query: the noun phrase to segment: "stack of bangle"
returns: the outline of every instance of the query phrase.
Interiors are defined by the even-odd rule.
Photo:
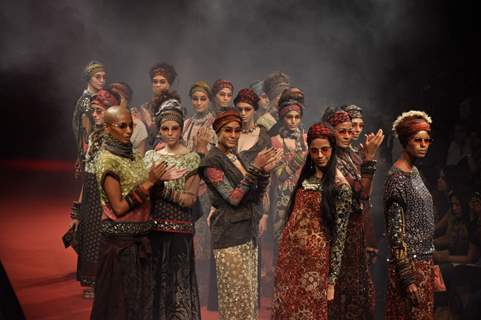
[[[149,193],[143,186],[139,185],[135,188],[124,197],[127,202],[128,202],[129,206],[129,211],[136,207],[141,205],[147,201],[149,200]]]
[[[402,259],[402,260],[398,262],[398,270],[401,282],[402,287],[406,288],[411,284],[415,283],[416,282],[416,278],[415,274],[412,269],[412,265],[408,259]]]
[[[364,176],[373,176],[376,170],[376,166],[377,162],[376,160],[365,160],[361,165],[361,175]]]
[[[80,210],[81,203],[77,201],[73,201],[72,208],[71,206],[71,211],[70,215],[71,219],[76,219],[78,220],[80,216],[79,212]]]

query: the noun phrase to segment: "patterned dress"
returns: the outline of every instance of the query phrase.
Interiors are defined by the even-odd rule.
[[[209,196],[216,211],[211,223],[211,237],[215,260],[217,280],[219,311],[222,320],[235,320],[240,319],[257,320],[258,284],[256,237],[255,207],[260,203],[268,183],[269,175],[264,174],[249,166],[243,165],[247,170],[245,177],[238,168],[217,148],[212,148],[202,162],[200,173],[209,188]]]
[[[155,222],[154,230],[150,236],[153,254],[154,298],[153,319],[178,319],[193,320],[200,319],[200,306],[195,265],[195,259],[193,242],[194,228],[194,221],[191,208],[182,207],[171,199],[167,199],[154,190],[152,196],[152,217]],[[194,152],[178,155],[161,154],[151,150],[146,153],[144,160],[147,168],[164,161],[170,166],[185,169],[194,174],[189,180],[185,176],[176,180],[165,182],[163,192],[167,189],[180,193],[187,192],[186,179],[189,183],[192,179],[200,179],[195,174],[200,162],[200,156]]]
[[[329,310],[329,319],[374,319],[375,299],[375,292],[368,266],[368,259],[366,250],[367,246],[366,241],[364,212],[364,203],[361,198],[362,189],[361,180],[361,159],[350,149],[338,150],[337,155],[337,166],[350,185],[352,190],[352,204],[344,250],[342,265],[335,289],[335,296]]]
[[[387,235],[391,248],[392,259],[389,266],[389,273],[387,303],[385,313],[385,320],[428,320],[433,319],[433,294],[434,276],[432,258],[432,254],[434,250],[433,240],[434,224],[433,203],[431,195],[421,178],[417,168],[414,166],[411,173],[404,172],[393,166],[388,174],[385,186],[384,200]],[[421,302],[415,306],[406,295],[406,288],[412,284],[416,284]]]
[[[153,288],[152,281],[151,247],[147,236],[153,225],[150,219],[150,203],[147,202],[140,206],[133,208],[122,216],[115,215],[105,192],[102,187],[104,179],[109,176],[119,181],[121,189],[121,196],[124,198],[149,177],[144,165],[142,157],[136,154],[129,157],[111,152],[105,149],[105,144],[112,140],[112,138],[105,138],[104,145],[96,160],[96,175],[101,194],[101,201],[103,208],[101,228],[102,236],[100,248],[95,290],[95,298],[90,319],[96,320],[111,319],[129,319],[148,320],[152,319]]]
[[[101,234],[100,230],[101,218],[103,210],[100,201],[100,192],[96,178],[95,171],[95,161],[103,141],[103,131],[96,131],[89,136],[89,146],[86,153],[85,160],[85,167],[82,200],[79,212],[79,218],[80,222],[78,232],[79,245],[78,250],[79,254],[77,264],[77,280],[84,286],[94,286],[97,269],[97,264]]]
[[[322,219],[321,209],[321,186],[319,180],[312,177],[303,182],[301,187],[296,193],[293,211],[283,232],[280,244],[279,255],[276,270],[272,319],[328,320],[327,284],[335,284],[341,264],[352,197],[349,185],[339,183],[336,205],[336,237],[333,242]]]

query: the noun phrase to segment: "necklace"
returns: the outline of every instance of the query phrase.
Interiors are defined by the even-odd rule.
[[[252,134],[257,128],[258,127],[254,125],[253,127],[249,128],[245,129],[247,128],[242,128],[242,133],[247,134]]]

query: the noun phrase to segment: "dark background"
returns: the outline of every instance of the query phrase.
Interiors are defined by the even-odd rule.
[[[306,94],[307,126],[318,119],[322,109],[327,105],[353,103],[363,106],[370,115],[382,115],[390,123],[399,111],[414,108],[425,109],[433,115],[438,135],[449,135],[449,127],[458,115],[457,107],[466,100],[475,111],[479,103],[480,63],[479,34],[473,1],[402,0],[268,1],[201,0],[197,1],[57,1],[51,0],[35,1],[17,0],[0,3],[0,24],[1,51],[0,66],[0,92],[2,104],[2,138],[1,159],[49,159],[72,160],[75,156],[71,123],[71,116],[74,104],[84,88],[81,72],[88,61],[94,59],[102,61],[107,67],[109,80],[128,82],[134,88],[134,105],[141,104],[150,98],[149,67],[157,61],[167,61],[175,66],[179,76],[173,87],[179,91],[186,106],[190,108],[187,92],[193,81],[204,79],[210,83],[220,77],[232,80],[237,90],[275,70],[282,70],[290,75],[291,83],[304,89]]]

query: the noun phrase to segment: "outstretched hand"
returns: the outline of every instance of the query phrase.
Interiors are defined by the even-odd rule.
[[[361,149],[363,150],[367,160],[373,160],[376,156],[376,154],[378,150],[384,139],[383,129],[379,129],[376,134],[372,133],[366,134],[364,144],[361,144]]]

